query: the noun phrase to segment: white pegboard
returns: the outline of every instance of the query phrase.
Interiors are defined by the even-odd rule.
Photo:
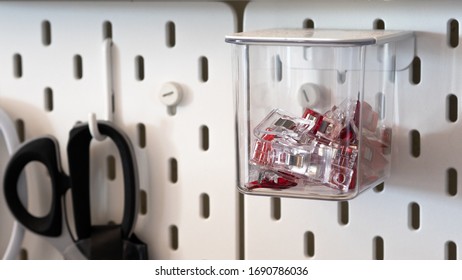
[[[460,144],[462,134],[459,121],[450,121],[448,117],[448,96],[452,94],[458,98],[451,106],[458,105],[461,98],[460,64],[461,56],[461,47],[451,47],[448,42],[448,32],[451,20],[462,20],[462,3],[455,1],[304,1],[283,2],[257,1],[248,4],[244,19],[244,30],[249,30],[276,27],[302,27],[308,23],[316,28],[372,29],[377,20],[382,20],[386,29],[407,30],[416,30],[416,54],[421,60],[420,84],[412,82],[412,67],[398,75],[398,111],[399,117],[393,139],[393,149],[392,174],[382,190],[370,190],[348,203],[284,199],[280,200],[280,213],[276,213],[276,220],[272,215],[274,204],[270,198],[260,197],[245,197],[245,258],[253,259],[434,259],[457,258],[462,241],[462,221],[457,218],[462,209],[460,191],[455,194],[449,194],[447,170],[452,167],[458,172],[462,165]],[[413,130],[420,134],[420,153],[417,157],[411,154],[411,143],[418,144],[410,138]]]
[[[457,216],[462,210],[460,183],[454,182],[448,192],[448,170],[460,171],[462,162],[459,155],[462,136],[460,121],[450,121],[461,114],[448,111],[448,95],[458,98],[451,104],[457,106],[461,97],[461,47],[450,47],[448,41],[449,22],[453,19],[462,21],[462,3],[458,1],[392,1],[340,0],[330,1],[251,1],[245,9],[244,26],[245,30],[278,27],[353,28],[370,29],[382,19],[386,29],[417,30],[416,54],[421,60],[420,84],[411,83],[411,69],[399,75],[398,123],[394,135],[392,174],[383,189],[370,190],[348,203],[246,196],[241,210],[235,189],[235,154],[230,46],[224,44],[224,36],[235,31],[237,24],[232,8],[222,3],[166,2],[0,2],[0,105],[16,120],[23,120],[26,139],[47,134],[56,135],[60,141],[63,160],[68,131],[76,121],[85,121],[89,112],[94,112],[100,117],[105,115],[104,74],[102,46],[105,22],[110,22],[114,42],[115,122],[127,132],[135,147],[140,172],[141,186],[147,201],[147,212],[139,217],[136,233],[149,244],[150,257],[157,259],[239,259],[239,248],[244,248],[243,258],[252,259],[434,259],[460,258],[462,222]],[[118,221],[121,214],[120,164],[111,144],[103,143],[93,146],[94,158],[92,176],[94,219],[98,222]],[[172,117],[157,97],[162,84],[173,80],[183,87],[185,98]],[[24,246],[29,259],[62,258],[52,248],[33,235],[27,234]],[[32,187],[30,192],[41,200],[30,207],[40,213],[47,203],[45,194]],[[411,133],[420,134],[420,154],[416,157],[411,154]],[[82,56],[83,74],[81,79],[75,79],[74,55]],[[107,157],[115,156],[115,179],[108,179]],[[14,55],[21,54],[22,76],[15,78]],[[50,22],[51,44],[44,43],[42,23]],[[53,107],[52,111],[44,104],[47,88],[52,89]],[[201,135],[205,126],[209,133],[208,149],[204,150]],[[167,39],[169,21],[175,25],[175,42]],[[141,56],[144,62],[144,79],[139,79],[137,62]],[[203,57],[207,59],[208,78],[202,78]],[[204,197],[209,197],[209,216],[203,214]],[[0,251],[5,241],[2,234],[9,229],[1,226]],[[419,207],[418,224],[410,210]],[[176,159],[177,171],[171,174],[172,159]],[[0,205],[2,222],[6,218],[4,205]],[[238,211],[245,211],[241,221]],[[138,134],[145,130],[145,139]],[[243,222],[243,231],[238,227]]]
[[[20,119],[24,122],[26,139],[47,134],[56,135],[61,145],[62,160],[66,161],[65,148],[68,132],[76,121],[86,121],[88,112],[94,112],[100,118],[104,118],[106,106],[103,39],[112,33],[113,44],[113,65],[115,105],[114,120],[129,136],[135,148],[139,168],[140,184],[145,202],[135,230],[139,238],[148,243],[150,259],[234,259],[238,257],[237,196],[235,189],[235,165],[231,59],[229,48],[224,42],[224,36],[235,31],[236,22],[233,10],[224,3],[203,3],[57,2],[1,2],[0,7],[0,63],[0,98],[2,107],[15,119]],[[120,222],[122,210],[122,177],[119,159],[112,143],[96,143],[92,148],[92,216],[95,223]],[[175,115],[171,115],[158,97],[161,86],[168,81],[178,82],[185,93],[182,102],[177,106]],[[28,234],[23,245],[30,259],[61,258],[59,254],[35,236]],[[47,208],[46,191],[31,190],[40,200],[30,207],[39,213]],[[16,75],[14,54],[20,54],[22,75]],[[45,104],[46,88],[52,89],[53,109]],[[81,79],[75,60],[77,54],[82,60]],[[115,161],[115,168],[108,166],[108,159],[111,155]]]

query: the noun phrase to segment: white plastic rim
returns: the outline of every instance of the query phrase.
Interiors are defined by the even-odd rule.
[[[0,131],[5,140],[6,145],[9,155],[13,153],[19,145],[19,140],[13,123],[10,117],[0,108]],[[10,238],[7,248],[3,255],[3,260],[10,260],[17,259],[21,246],[24,236],[25,230],[23,226],[16,221],[14,221]],[[27,194],[26,179],[23,173],[19,180],[19,196],[24,203],[27,199]]]

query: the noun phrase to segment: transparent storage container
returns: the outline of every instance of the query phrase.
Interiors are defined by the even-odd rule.
[[[390,175],[392,135],[394,124],[397,87],[396,78],[398,72],[408,69],[414,57],[414,34],[407,31],[361,30],[275,29],[238,33],[226,37],[225,41],[234,44],[234,69],[238,154],[238,189],[245,194],[336,200],[344,200],[353,198],[363,191],[381,183]]]

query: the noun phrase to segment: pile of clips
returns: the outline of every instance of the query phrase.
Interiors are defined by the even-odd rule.
[[[391,128],[379,125],[378,115],[368,103],[356,100],[346,99],[338,106],[334,106],[323,115],[309,108],[305,109],[302,117],[293,116],[279,109],[274,109],[255,127],[254,132],[256,139],[253,144],[250,162],[257,169],[258,179],[247,184],[248,189],[262,188],[285,189],[300,185],[319,184],[342,191],[354,189],[357,184],[362,185],[373,182],[384,175],[385,168],[388,164],[387,156],[391,151]],[[359,132],[360,122],[363,129]]]

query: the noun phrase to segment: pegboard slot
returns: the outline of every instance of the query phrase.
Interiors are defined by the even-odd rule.
[[[23,248],[22,248],[19,253],[19,260],[28,260],[29,258],[27,249]]]
[[[418,158],[420,156],[421,148],[421,144],[420,135],[419,131],[415,130],[411,130],[410,133],[410,146],[411,154],[414,158]]]
[[[374,20],[373,25],[373,29],[378,30],[384,30],[385,28],[385,24],[384,20],[383,20],[379,18],[379,19]]]
[[[200,195],[200,216],[205,219],[208,219],[210,216],[210,198],[208,194],[204,193]]]
[[[106,21],[104,22],[103,23],[103,40],[106,39],[112,39],[113,35],[112,27],[112,23],[110,21]]]
[[[13,74],[15,78],[21,78],[23,75],[23,60],[21,55],[19,54],[14,54],[13,59]]]
[[[169,228],[170,242],[170,246],[172,250],[177,250],[179,247],[179,238],[178,227],[174,225],[171,225]]]
[[[177,183],[178,179],[178,163],[176,159],[174,158],[170,158],[169,161],[169,178],[171,183]]]
[[[344,84],[346,80],[347,71],[345,70],[341,70],[343,71],[338,70],[337,73],[337,80],[338,84]]]
[[[449,94],[447,97],[446,108],[447,116],[447,120],[450,122],[456,122],[458,118],[458,100],[457,96],[453,94]]]
[[[416,85],[420,83],[421,81],[421,73],[422,69],[421,65],[421,61],[420,57],[416,56],[413,60],[411,65],[410,72],[410,80],[411,84]]]
[[[114,156],[110,155],[107,158],[107,176],[108,180],[112,181],[116,179],[116,161]]]
[[[143,123],[139,123],[138,125],[137,123],[137,130],[138,140],[138,144],[140,148],[145,148],[146,146],[146,127]]]
[[[308,18],[304,20],[303,23],[303,28],[313,29],[315,27],[315,23],[314,22],[311,18]]]
[[[457,260],[457,247],[456,243],[452,241],[447,241],[445,245],[445,259],[448,260]]]
[[[144,190],[140,190],[140,214],[142,215],[146,215],[148,211],[147,198],[147,192]]]
[[[271,200],[271,218],[276,221],[280,220],[281,218],[281,198],[277,197],[272,197]]]
[[[167,47],[172,48],[176,45],[176,30],[175,23],[171,21],[168,21],[166,24],[166,43]]]
[[[447,35],[448,45],[452,48],[454,48],[458,47],[459,43],[459,22],[455,19],[450,19],[448,22],[448,28]]]
[[[210,143],[209,142],[209,129],[206,125],[202,125],[200,128],[200,136],[201,148],[203,151],[207,151],[209,148]]]
[[[384,188],[385,186],[383,182],[381,183],[372,189],[376,192],[379,193],[384,191]]]
[[[135,57],[135,76],[138,81],[143,81],[145,77],[145,67],[144,58],[141,56],[139,55]]]
[[[282,67],[283,69],[282,62],[282,61],[279,55],[276,55],[274,58],[274,63],[275,79],[277,82],[281,82],[283,78],[283,72]]]
[[[349,202],[347,201],[340,201],[342,202],[338,202],[338,221],[340,225],[347,225],[349,222]]]
[[[53,92],[51,88],[48,87],[44,89],[44,105],[45,111],[49,112],[53,111]]]
[[[384,241],[382,237],[378,236],[376,236],[373,240],[373,259],[378,260],[384,260]]]
[[[83,75],[83,60],[81,55],[77,54],[78,55],[75,55],[73,59],[74,69],[74,76],[76,80],[82,79]]]
[[[209,78],[209,63],[207,57],[203,56],[202,55],[199,59],[199,78],[201,82],[207,82]]]
[[[415,230],[416,230],[420,229],[421,225],[421,216],[420,218],[421,212],[420,206],[418,203],[414,202],[413,202],[409,204],[409,223],[410,229]]]
[[[453,196],[457,195],[458,188],[457,187],[458,182],[458,177],[457,170],[453,168],[449,168],[446,172],[446,177],[447,193],[451,196]]]
[[[376,107],[376,111],[378,114],[379,119],[382,120],[385,118],[386,114],[386,107],[385,96],[382,92],[378,92],[376,95],[376,102],[377,106]]]
[[[314,257],[315,253],[315,236],[313,232],[309,231],[306,231],[304,235],[304,240],[305,256],[310,258]]]
[[[15,121],[15,125],[19,140],[21,143],[25,141],[25,133],[26,135],[25,128],[25,124],[23,120],[22,119],[18,119]]]
[[[51,24],[48,20],[44,20],[41,25],[42,33],[42,43],[44,46],[48,46],[51,44],[52,38],[51,28]]]

